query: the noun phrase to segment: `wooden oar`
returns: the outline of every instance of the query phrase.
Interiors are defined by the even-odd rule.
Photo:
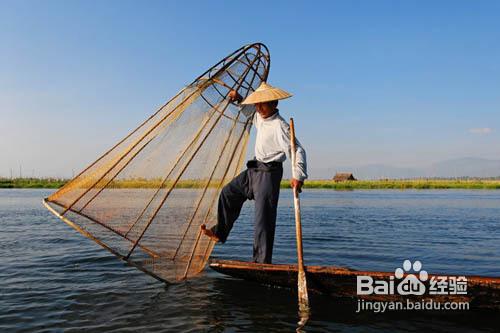
[[[300,205],[299,194],[296,188],[293,188],[294,201],[296,229],[297,254],[298,262],[298,291],[299,313],[300,319],[299,323],[300,327],[304,326],[309,317],[309,304],[307,287],[306,276],[303,261],[302,235]],[[295,170],[294,166],[296,165],[296,149],[294,123],[293,118],[290,118],[290,130],[291,152],[292,177],[296,179]]]

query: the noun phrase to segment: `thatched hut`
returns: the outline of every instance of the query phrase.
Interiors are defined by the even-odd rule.
[[[336,173],[333,179],[335,182],[348,181],[355,181],[357,180],[353,175],[352,173]]]

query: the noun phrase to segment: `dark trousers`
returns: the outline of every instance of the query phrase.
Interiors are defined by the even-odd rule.
[[[239,216],[243,203],[247,200],[255,200],[255,224],[253,254],[253,261],[260,263],[271,263],[275,231],[280,184],[283,173],[282,163],[278,162],[264,163],[255,160],[247,161],[247,169],[241,173],[223,188],[219,197],[218,208],[218,224],[212,229],[223,244],[225,242],[232,228],[234,223]]]

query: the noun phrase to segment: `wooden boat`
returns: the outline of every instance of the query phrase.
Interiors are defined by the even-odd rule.
[[[425,294],[421,296],[403,296],[396,293],[392,295],[357,295],[357,276],[370,276],[375,280],[383,280],[387,282],[394,278],[394,272],[360,271],[342,267],[328,266],[306,266],[307,284],[308,290],[315,293],[319,293],[346,300],[351,301],[361,298],[365,300],[380,301],[404,301],[409,298],[413,300],[432,299],[437,302],[469,302],[471,309],[492,309],[500,312],[500,278],[494,277],[467,276],[467,295],[433,295]],[[267,285],[296,289],[297,283],[297,266],[285,264],[262,264],[239,261],[212,259],[209,265],[212,269],[226,275]],[[431,278],[438,275],[429,274],[426,286]],[[445,274],[445,276],[458,276]]]

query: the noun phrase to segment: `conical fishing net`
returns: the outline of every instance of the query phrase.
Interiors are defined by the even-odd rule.
[[[245,157],[253,113],[230,102],[227,96],[231,89],[236,89],[244,98],[267,79],[270,62],[268,50],[262,43],[246,45],[223,59],[182,90],[142,124],[58,191],[45,199],[46,206],[64,221],[86,236],[92,239],[116,255],[145,272],[161,280],[172,282],[194,276],[203,270],[215,243],[200,233],[200,224],[212,225],[216,222],[218,196],[223,186],[241,171]]]

